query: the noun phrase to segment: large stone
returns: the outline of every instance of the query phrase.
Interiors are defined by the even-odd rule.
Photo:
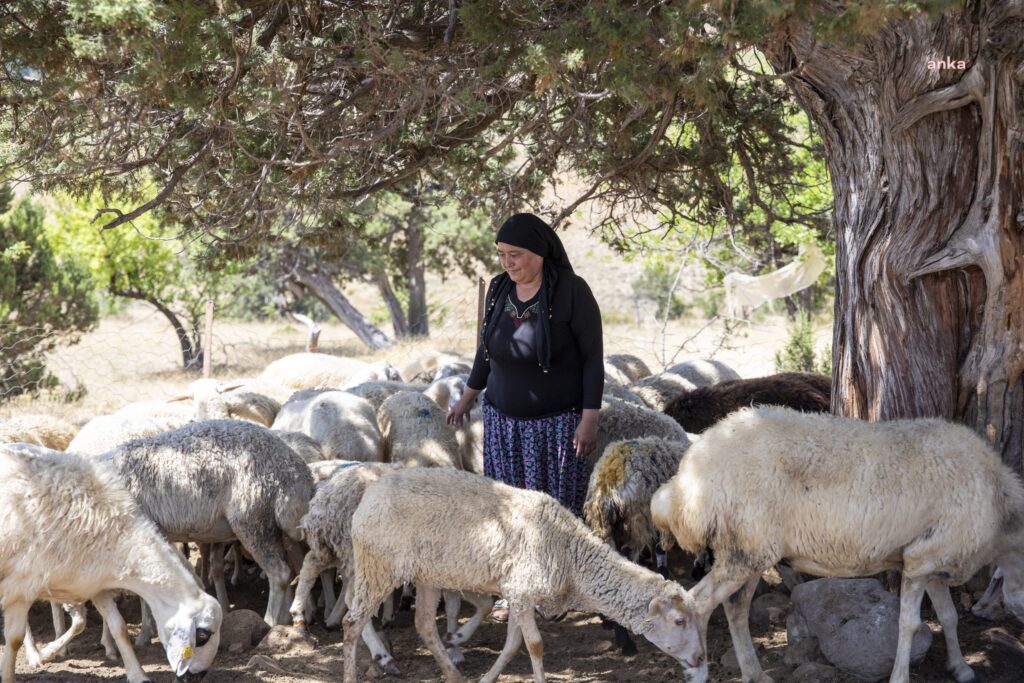
[[[824,664],[814,662],[810,662],[802,665],[793,672],[791,679],[794,683],[832,683],[840,678],[838,670],[834,667]]]
[[[811,662],[821,662],[822,659],[816,638],[812,637],[807,637],[792,643],[788,643],[784,657],[784,663],[789,666],[796,668],[804,664]]]
[[[269,632],[270,628],[259,614],[251,610],[240,609],[228,612],[223,619],[221,629],[220,650],[234,653],[243,652],[252,648]]]
[[[899,623],[899,598],[884,590],[880,582],[874,579],[837,579],[825,578],[798,585],[791,594],[795,610],[806,626],[808,634],[817,638],[820,651],[831,664],[846,672],[868,681],[878,681],[889,677],[895,660]],[[927,624],[922,623],[914,637],[911,650],[911,660],[916,663],[923,658],[932,641],[932,633]],[[800,621],[794,620],[788,627],[796,626]]]
[[[293,626],[279,625],[270,629],[257,648],[258,653],[273,656],[287,656],[311,654],[316,650],[317,642],[310,636],[301,634]]]

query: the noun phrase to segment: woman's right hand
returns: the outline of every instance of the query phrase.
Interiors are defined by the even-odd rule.
[[[465,417],[470,411],[472,407],[472,401],[466,401],[465,396],[452,407],[446,416],[446,424],[461,427]]]

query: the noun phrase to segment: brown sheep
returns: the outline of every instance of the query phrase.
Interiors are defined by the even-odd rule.
[[[701,433],[723,418],[737,410],[754,405],[779,405],[806,412],[830,412],[831,378],[823,375],[799,372],[789,372],[757,378],[734,380],[692,390],[676,398],[664,408],[664,412],[675,420],[689,433]]]

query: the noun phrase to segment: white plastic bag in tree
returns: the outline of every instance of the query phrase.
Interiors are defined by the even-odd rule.
[[[753,276],[740,273],[730,273],[725,276],[723,282],[726,292],[725,302],[728,315],[735,317],[741,316],[745,310],[750,310],[770,300],[787,296],[799,291],[814,283],[826,267],[826,258],[818,246],[814,244],[800,245],[798,257],[791,263],[775,271],[763,275]]]

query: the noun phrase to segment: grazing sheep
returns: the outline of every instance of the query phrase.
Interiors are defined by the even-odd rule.
[[[374,411],[378,410],[381,404],[390,396],[400,391],[423,391],[429,386],[424,383],[409,383],[397,381],[370,381],[345,390],[346,392],[367,400],[372,406]]]
[[[0,447],[0,509],[5,510],[0,526],[0,602],[3,606],[5,647],[0,665],[3,683],[14,683],[16,654],[25,639],[29,607],[37,598],[73,603],[93,601],[112,631],[130,683],[141,683],[148,680],[135,655],[113,598],[115,591],[129,590],[143,597],[155,610],[160,637],[170,664],[180,680],[199,681],[211,665],[219,644],[222,612],[218,603],[203,591],[190,567],[141,511],[111,468],[72,453],[39,452],[31,453]],[[75,628],[43,650],[56,652],[77,634]]]
[[[623,386],[633,383],[652,374],[645,362],[638,357],[630,354],[613,354],[605,358],[604,366],[606,379],[610,379],[614,383]]]
[[[696,388],[695,385],[677,374],[659,373],[639,380],[630,384],[626,387],[629,391],[638,396],[652,409],[658,411],[663,411],[668,404],[680,396]]]
[[[603,396],[617,399],[635,404],[646,408],[647,404],[637,395],[628,389],[615,383],[606,381],[603,391]]]
[[[956,635],[957,613],[947,586],[960,584],[993,559],[1020,559],[1024,532],[1024,486],[978,434],[963,426],[936,419],[898,420],[876,423],[774,407],[744,408],[718,423],[688,450],[676,476],[656,493],[651,505],[655,524],[691,553],[710,547],[716,560],[709,574],[692,591],[701,615],[703,637],[711,611],[723,601],[744,681],[770,681],[761,670],[750,637],[748,619],[750,599],[761,573],[785,558],[796,571],[827,576],[863,576],[894,569],[903,571],[898,647],[891,682],[908,683],[911,641],[920,623],[920,602],[927,591],[942,626],[946,643],[948,668],[960,683],[976,680],[960,651]],[[1006,596],[1017,604],[1024,604],[1023,571]]]
[[[624,559],[589,531],[580,520],[546,493],[519,489],[467,472],[427,468],[407,468],[386,474],[368,488],[352,518],[352,535],[356,575],[354,596],[344,621],[345,683],[356,683],[356,641],[375,609],[394,588],[410,581],[417,587],[416,628],[450,682],[464,680],[446,655],[433,618],[441,589],[499,594],[508,599],[510,608],[507,640],[497,662],[480,681],[493,683],[525,637],[536,681],[543,681],[542,644],[534,618],[535,607],[545,614],[557,614],[570,609],[603,613],[643,635],[690,670],[703,665],[704,654],[690,596],[682,587]]]
[[[456,374],[435,380],[427,387],[422,390],[424,394],[436,402],[441,409],[447,413],[461,398],[465,391],[468,374]]]
[[[85,424],[66,449],[71,452],[93,455],[99,455],[133,439],[150,437],[180,427],[189,422],[189,418],[149,416],[141,413],[129,413],[97,416]]]
[[[112,414],[121,417],[138,417],[157,418],[164,421],[173,423],[177,426],[181,426],[192,420],[194,413],[194,408],[181,402],[170,402],[159,400],[146,400],[129,403]]]
[[[401,366],[399,370],[402,377],[415,382],[431,382],[437,379],[438,370],[447,365],[465,363],[465,359],[455,354],[435,351],[427,351]]]
[[[291,576],[287,552],[297,548],[292,541],[300,538],[298,526],[313,494],[313,481],[307,464],[271,431],[244,421],[217,420],[194,423],[150,438],[127,442],[108,455],[141,508],[161,529],[170,541],[181,542],[226,543],[237,539],[267,575],[270,585],[265,621],[272,626],[287,618],[287,589]],[[223,554],[213,553],[213,569],[218,597],[224,605],[227,600],[223,574]]]
[[[687,434],[675,421],[662,413],[625,401],[604,397],[599,417],[598,438],[596,447],[590,456],[591,469],[611,442],[621,440],[654,437],[676,441],[685,444],[689,442]]]
[[[694,360],[676,364],[666,369],[665,373],[677,375],[688,381],[697,387],[708,386],[728,381],[741,379],[740,375],[719,360]]]
[[[696,389],[678,397],[664,408],[664,412],[678,422],[687,432],[700,433],[733,412],[752,405],[779,405],[807,412],[826,412],[830,411],[831,378],[811,373],[791,372],[750,379],[734,380]]]
[[[603,540],[635,562],[639,562],[641,554],[646,548],[654,554],[659,572],[665,572],[665,556],[655,548],[659,533],[651,518],[650,501],[657,489],[674,475],[688,446],[687,442],[653,438],[645,438],[613,442],[604,449],[591,474],[583,510],[585,523]],[[623,626],[615,624],[615,642],[625,655],[636,654],[636,645]]]
[[[294,393],[281,408],[273,425],[274,430],[302,432],[319,443],[325,459],[342,459],[369,462],[383,460],[383,443],[375,412],[371,404],[364,399],[344,391],[307,390]]]
[[[408,466],[464,468],[455,429],[445,423],[445,412],[433,401],[422,393],[405,391],[394,394],[383,403],[377,414],[377,418],[384,440],[384,461]]]
[[[200,379],[191,383],[185,395],[171,399],[169,401],[193,400],[193,418],[197,421],[216,419],[236,419],[249,421],[265,427],[271,427],[281,405],[271,397],[249,390],[240,390],[241,384],[224,384],[212,379]]]
[[[0,423],[0,443],[12,443],[16,442],[32,444],[59,451],[67,450],[68,445],[79,431],[78,427],[62,419],[47,415],[21,415],[9,419]]]
[[[371,364],[360,360],[321,353],[295,353],[280,358],[267,365],[257,380],[262,384],[276,386],[294,391],[304,389],[342,389],[370,381],[381,380],[401,380],[400,376],[393,366],[385,363]]]

